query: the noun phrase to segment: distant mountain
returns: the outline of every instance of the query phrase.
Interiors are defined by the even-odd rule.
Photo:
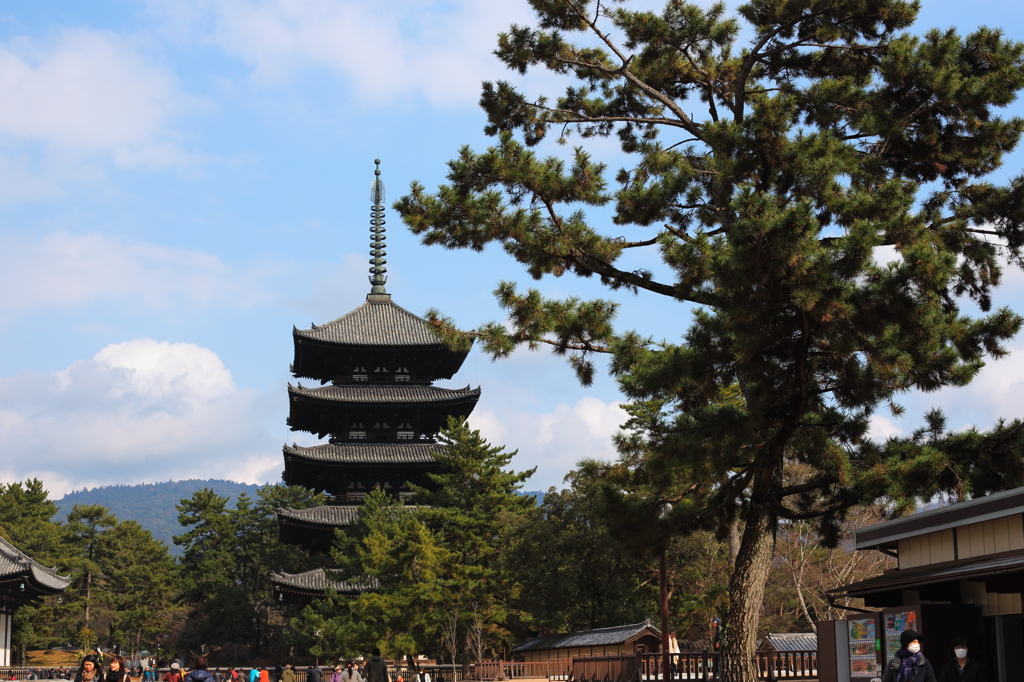
[[[205,480],[193,479],[149,484],[106,486],[72,492],[55,502],[59,509],[57,519],[63,521],[75,504],[90,505],[97,504],[106,507],[120,520],[134,520],[153,534],[154,538],[165,543],[173,556],[182,556],[181,548],[173,544],[172,536],[183,534],[184,529],[178,523],[176,505],[202,488],[212,488],[217,495],[228,496],[230,500],[229,506],[233,506],[236,497],[244,492],[254,499],[260,486],[215,479]],[[544,491],[521,491],[522,496],[534,496],[539,506],[544,500]]]
[[[260,486],[215,479],[206,480],[193,479],[149,484],[106,486],[72,492],[55,502],[59,509],[57,519],[63,521],[76,504],[88,505],[98,504],[108,508],[120,520],[134,520],[153,534],[154,538],[165,543],[173,555],[181,556],[181,549],[173,544],[172,535],[181,535],[184,529],[178,523],[176,505],[183,499],[190,498],[194,492],[204,488],[210,488],[220,495],[229,497],[232,507],[237,496],[244,492],[254,499]]]

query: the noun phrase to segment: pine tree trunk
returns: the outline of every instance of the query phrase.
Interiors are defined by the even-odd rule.
[[[90,620],[90,607],[91,585],[91,570],[88,570],[86,577],[85,604],[84,617],[85,628],[89,628]]]
[[[746,516],[746,521],[729,586],[730,596],[723,637],[721,668],[723,682],[757,682],[758,677],[755,659],[756,639],[767,579],[770,571],[774,548],[774,531],[775,517],[764,503],[756,500],[771,487],[770,481],[774,478],[770,473],[765,473],[763,483],[755,485]]]

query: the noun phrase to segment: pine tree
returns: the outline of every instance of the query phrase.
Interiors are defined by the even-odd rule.
[[[961,497],[1022,483],[1021,422],[999,423],[991,432],[948,433],[937,412],[919,434],[882,443],[868,439],[869,419],[881,408],[900,415],[899,394],[968,384],[989,358],[999,359],[1023,322],[1011,309],[991,310],[991,297],[1007,263],[1019,264],[1024,243],[1024,178],[998,185],[990,177],[1019,140],[1024,121],[997,115],[1024,85],[1024,46],[987,27],[962,37],[954,30],[910,34],[919,5],[899,0],[753,0],[730,17],[721,3],[708,8],[672,0],[659,12],[635,11],[594,0],[531,0],[538,26],[514,26],[499,36],[496,56],[520,74],[539,67],[573,80],[560,98],[528,97],[507,82],[484,83],[481,101],[495,145],[481,154],[464,147],[449,165],[448,182],[431,195],[417,184],[395,205],[406,224],[428,244],[479,250],[496,241],[534,277],[572,275],[595,277],[611,289],[661,297],[680,306],[680,341],[655,343],[641,331],[616,330],[612,300],[552,300],[504,281],[495,292],[511,326],[491,322],[466,335],[436,311],[430,312],[440,334],[455,346],[475,337],[495,357],[545,345],[568,357],[584,385],[593,381],[595,354],[610,353],[612,371],[631,403],[631,432],[620,440],[622,459],[605,473],[623,496],[608,495],[636,544],[665,547],[671,534],[711,527],[725,535],[741,525],[730,583],[723,670],[730,682],[755,680],[753,653],[777,520],[813,520],[827,542],[850,505],[887,496],[897,511],[909,509],[916,498],[958,485]],[[629,161],[610,190],[603,165],[591,159],[586,140],[614,135]],[[552,133],[583,138],[568,160],[538,157],[532,149]],[[583,209],[612,205],[614,227],[600,231]],[[653,249],[658,270],[622,265]],[[788,462],[810,472],[797,481],[786,477]]]

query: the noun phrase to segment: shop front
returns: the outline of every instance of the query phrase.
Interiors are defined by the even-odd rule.
[[[899,647],[899,634],[908,627],[922,634],[922,650],[938,672],[952,658],[951,641],[956,636],[968,637],[971,657],[984,665],[989,679],[1004,682],[1024,680],[1024,622],[1022,618],[1021,595],[1024,584],[1024,488],[1018,488],[858,529],[854,541],[858,551],[880,551],[897,557],[898,567],[873,578],[833,590],[829,596],[834,601],[843,598],[863,598],[864,612],[852,610],[846,620],[819,623],[819,664],[828,671],[822,674],[822,682],[853,682],[881,676],[882,667]]]

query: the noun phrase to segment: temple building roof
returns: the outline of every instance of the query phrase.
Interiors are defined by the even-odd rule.
[[[315,387],[314,388],[288,385],[289,396],[319,401],[324,401],[353,404],[362,406],[376,404],[455,404],[478,400],[481,392],[480,388],[449,389],[429,385],[409,384],[350,384]]]
[[[284,445],[285,459],[299,459],[324,464],[342,465],[353,464],[436,464],[436,459],[434,454],[441,446],[435,444],[417,443],[377,443],[373,444],[346,444],[342,445],[326,444],[308,447]]]
[[[370,590],[376,589],[378,583],[373,578],[358,582],[354,581],[344,581],[328,578],[325,569],[320,568],[302,573],[294,574],[271,572],[271,582],[275,592],[287,594],[292,597],[301,599],[323,598],[328,588],[342,595],[354,596]]]
[[[323,325],[315,325],[309,330],[293,329],[293,336],[333,344],[360,346],[364,345],[385,346],[427,346],[445,350],[443,342],[428,329],[428,322],[389,300],[370,300],[348,313]]]
[[[55,569],[45,567],[29,557],[0,536],[0,588],[17,583],[17,592],[25,594],[25,600],[35,597],[57,594],[70,585],[70,577],[59,575]]]

